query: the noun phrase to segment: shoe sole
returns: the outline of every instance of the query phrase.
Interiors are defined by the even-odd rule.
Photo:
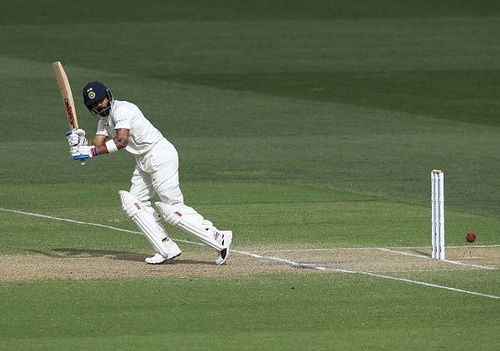
[[[232,232],[229,236],[228,241],[230,242],[226,245],[228,246],[220,252],[220,256],[216,261],[215,263],[218,265],[222,265],[225,264],[229,255],[229,249],[232,242]],[[225,236],[224,240],[227,240]],[[223,252],[225,253],[223,256]],[[225,258],[222,258],[223,257]]]
[[[155,265],[162,264],[167,261],[171,261],[178,257],[183,253],[181,252],[178,253],[178,254],[172,257],[167,259],[166,257],[163,261],[157,262],[152,262],[144,261],[148,264]]]

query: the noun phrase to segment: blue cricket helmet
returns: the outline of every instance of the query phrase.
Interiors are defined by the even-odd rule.
[[[103,83],[99,81],[90,81],[83,89],[83,97],[84,103],[91,113],[98,117],[104,117],[108,116],[110,111],[113,98],[110,88]],[[91,107],[105,97],[108,97],[109,101],[109,105],[104,109],[100,111],[97,111]]]

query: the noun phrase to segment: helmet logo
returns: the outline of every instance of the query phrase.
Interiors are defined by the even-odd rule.
[[[91,88],[87,90],[87,94],[89,99],[94,99],[96,97],[96,93],[94,92],[92,88]]]

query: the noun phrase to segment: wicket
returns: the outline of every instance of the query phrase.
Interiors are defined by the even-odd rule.
[[[432,170],[431,175],[431,196],[432,218],[432,258],[443,260],[445,259],[444,223],[444,172],[440,170]]]

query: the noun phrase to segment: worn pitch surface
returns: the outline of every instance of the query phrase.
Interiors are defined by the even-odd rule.
[[[112,251],[59,249],[47,254],[0,256],[0,281],[59,279],[86,279],[140,277],[177,277],[231,275],[250,275],[264,273],[296,272],[301,273],[324,271],[331,272],[356,272],[393,273],[450,270],[494,269],[500,266],[500,247],[494,246],[481,247],[472,246],[468,247],[452,247],[447,250],[447,262],[430,259],[427,254],[428,248],[309,248],[305,249],[278,247],[266,247],[249,250],[235,249],[227,265],[219,266],[214,264],[215,255],[211,250],[199,247],[187,247],[179,258],[170,263],[159,265],[147,265],[143,260],[148,254]]]

